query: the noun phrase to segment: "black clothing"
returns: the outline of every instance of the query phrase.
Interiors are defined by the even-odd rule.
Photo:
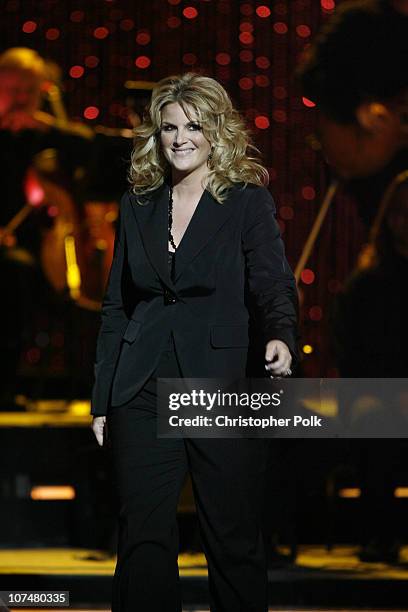
[[[387,166],[374,175],[368,177],[356,178],[349,180],[345,185],[346,192],[352,196],[356,202],[359,215],[364,224],[369,228],[373,222],[381,201],[387,188],[395,176],[408,168],[408,149],[405,148],[399,151]]]
[[[357,378],[406,378],[408,374],[408,327],[407,323],[408,301],[405,285],[408,280],[408,260],[389,249],[375,267],[354,273],[335,302],[333,313],[333,333],[338,366],[342,377]],[[394,495],[394,488],[405,479],[406,473],[407,439],[364,439],[348,440],[348,446],[351,460],[357,471],[362,492],[361,503],[362,543],[369,546],[362,551],[361,560],[381,560],[386,562],[396,555],[399,526],[396,519],[396,501]],[[351,389],[349,395],[343,401],[341,406],[346,418],[350,418],[351,405],[354,400]],[[384,404],[376,418],[387,419],[387,412],[393,408]],[[361,419],[372,418],[371,413],[362,413]],[[358,415],[353,413],[355,420]]]
[[[341,376],[353,378],[404,378],[408,376],[408,327],[407,323],[408,295],[405,291],[405,284],[408,280],[408,260],[395,253],[390,253],[377,266],[352,274],[344,289],[338,296],[333,309],[333,327],[336,357]]]
[[[180,377],[180,372],[171,335],[154,374],[136,396],[125,405],[109,409],[107,418],[119,508],[119,529],[118,556],[113,585],[112,612],[133,612],[138,609],[147,612],[181,612],[182,608],[177,560],[178,556],[178,528],[176,515],[178,499],[188,469],[191,475],[201,537],[208,564],[210,600],[211,610],[227,612],[267,612],[267,577],[265,553],[261,526],[267,451],[266,439],[180,439],[156,438],[155,377]]]
[[[169,333],[173,331],[177,353],[184,377],[246,377],[249,339],[248,293],[255,297],[256,317],[264,346],[270,339],[280,339],[286,343],[295,361],[297,357],[297,293],[294,278],[286,259],[279,229],[274,216],[275,206],[266,188],[250,185],[244,190],[241,185],[231,189],[226,201],[221,205],[205,190],[177,250],[174,269],[174,283],[170,277],[167,256],[169,187],[164,183],[143,206],[129,192],[122,197],[114,257],[107,290],[102,308],[102,324],[98,338],[92,406],[92,415],[106,414],[109,405],[121,405],[134,397],[157,366],[159,355]]]
[[[135,197],[126,193],[122,200],[113,263],[102,311],[102,324],[98,340],[92,410],[93,415],[106,414],[119,498],[119,535],[118,558],[113,587],[113,612],[132,612],[139,609],[148,612],[182,612],[177,562],[178,549],[177,502],[187,469],[191,475],[202,541],[208,564],[211,610],[227,612],[267,612],[267,568],[261,524],[268,445],[264,439],[238,438],[220,439],[158,438],[156,434],[156,377],[245,377],[249,340],[247,292],[254,296],[263,349],[267,341],[274,338],[283,339],[296,359],[297,293],[274,216],[274,204],[266,189],[253,186],[232,188],[228,198],[222,206],[205,190],[175,254],[168,253],[168,214],[169,186],[163,185],[147,204],[138,205]]]

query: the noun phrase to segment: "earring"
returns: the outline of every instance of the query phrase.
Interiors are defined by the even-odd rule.
[[[211,161],[213,157],[213,155],[214,147],[212,146],[209,154],[207,160],[207,165],[209,166],[211,165]]]

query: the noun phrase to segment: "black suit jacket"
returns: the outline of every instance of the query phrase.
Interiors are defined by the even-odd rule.
[[[162,348],[172,330],[183,376],[194,378],[246,377],[247,371],[251,303],[263,346],[271,339],[280,339],[286,343],[295,359],[297,355],[297,293],[294,278],[286,259],[283,244],[275,217],[274,202],[266,187],[235,185],[222,205],[205,190],[176,252],[174,284],[168,268],[168,214],[169,186],[165,183],[141,204],[129,191],[121,199],[112,266],[102,309],[102,322],[97,342],[94,385],[91,414],[105,415],[109,407],[123,404],[134,396],[157,366]],[[263,370],[262,353],[260,359]]]

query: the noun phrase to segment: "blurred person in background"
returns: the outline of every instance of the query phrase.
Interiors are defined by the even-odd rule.
[[[365,248],[357,269],[346,283],[334,306],[333,326],[334,348],[341,377],[408,377],[408,362],[406,348],[408,341],[407,305],[405,286],[408,281],[407,249],[408,241],[408,192],[405,181],[408,170],[408,9],[406,1],[358,0],[341,4],[306,51],[298,70],[304,94],[316,104],[317,122],[317,136],[327,161],[343,183],[345,189],[356,199],[360,215],[367,227],[370,248]],[[402,459],[406,454],[406,440],[376,440],[349,441],[349,449],[361,480],[364,539],[359,558],[364,561],[397,561],[399,556],[398,529],[396,522],[394,493],[396,466],[408,467]]]

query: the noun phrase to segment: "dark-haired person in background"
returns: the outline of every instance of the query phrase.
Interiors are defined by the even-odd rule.
[[[381,0],[355,0],[341,4],[305,53],[298,70],[304,94],[316,104],[317,118],[317,135],[327,160],[340,177],[347,180],[347,189],[357,196],[360,214],[365,221],[370,223],[386,188],[394,176],[408,166],[408,14],[396,10],[392,2]]]
[[[304,94],[316,104],[317,118],[317,135],[328,163],[345,182],[345,187],[356,199],[360,215],[374,237],[370,259],[350,279],[335,305],[333,321],[334,343],[340,374],[346,377],[408,377],[408,363],[406,348],[408,344],[407,304],[405,286],[408,280],[407,248],[408,242],[408,191],[403,185],[404,172],[408,169],[408,10],[406,2],[387,2],[383,0],[358,0],[341,4],[305,53],[298,71]],[[394,504],[395,468],[403,466],[406,442],[395,440],[359,440],[348,444],[361,478],[365,532],[365,545],[359,554],[362,561],[396,561],[398,557],[398,539]],[[391,188],[394,195],[386,200]]]
[[[332,321],[335,351],[340,372],[343,377],[378,378],[406,378],[408,374],[408,327],[406,319],[408,310],[408,299],[404,284],[408,279],[408,171],[405,180],[395,190],[385,212],[379,234],[339,295],[334,305]],[[397,561],[399,554],[398,525],[394,492],[400,480],[405,478],[407,473],[407,439],[359,440],[351,445],[355,464],[361,474],[363,491],[362,506],[366,544],[360,553],[360,559],[364,561]],[[376,418],[381,427],[388,429],[388,417],[393,404],[385,406],[373,405],[376,411],[360,417],[360,424],[366,418]],[[352,409],[353,420],[356,424],[357,413]]]

